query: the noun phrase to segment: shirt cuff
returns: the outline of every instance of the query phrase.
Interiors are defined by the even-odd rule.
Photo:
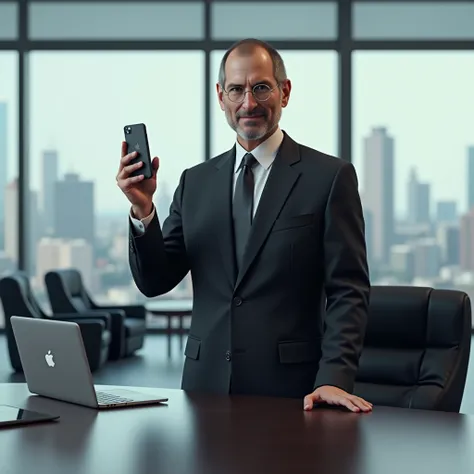
[[[146,217],[140,220],[134,217],[132,210],[130,210],[130,219],[133,226],[136,231],[139,235],[141,235],[145,233],[147,227],[152,220],[155,214],[155,207],[153,203],[153,205],[152,212]]]

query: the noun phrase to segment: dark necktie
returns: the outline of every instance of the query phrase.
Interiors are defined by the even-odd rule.
[[[252,224],[253,210],[254,182],[254,178],[252,168],[257,161],[251,153],[247,153],[244,157],[240,166],[241,170],[236,182],[233,205],[234,229],[236,257],[237,259],[237,266],[240,267]]]

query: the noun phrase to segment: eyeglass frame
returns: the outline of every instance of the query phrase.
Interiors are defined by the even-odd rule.
[[[275,89],[279,88],[281,84],[277,83],[274,87],[271,88],[268,84],[262,83],[258,83],[253,86],[250,90],[244,89],[243,93],[243,97],[241,101],[235,101],[229,98],[229,92],[224,88],[222,88],[223,92],[225,93],[231,102],[236,103],[241,103],[245,101],[246,94],[250,92],[251,92],[254,99],[259,102],[265,102],[270,99],[271,94]],[[255,95],[254,89],[259,86],[264,86],[269,88],[268,92],[269,96],[265,99],[258,99]]]

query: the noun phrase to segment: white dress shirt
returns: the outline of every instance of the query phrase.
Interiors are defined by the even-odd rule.
[[[257,162],[253,168],[254,178],[254,216],[258,206],[259,202],[274,160],[284,137],[283,133],[279,127],[266,141],[259,145],[251,152]],[[152,212],[146,217],[140,220],[135,218],[130,210],[130,218],[138,235],[142,235],[153,218],[156,210],[154,205]],[[239,169],[243,156],[248,152],[236,141],[236,156],[234,170],[233,188],[235,193],[235,185],[240,171]]]

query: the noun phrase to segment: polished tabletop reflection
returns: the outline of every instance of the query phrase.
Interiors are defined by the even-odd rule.
[[[59,421],[21,427],[4,428],[0,430],[0,473],[11,473],[120,473],[227,474],[316,472],[321,474],[390,474],[428,472],[432,474],[454,472],[458,474],[474,472],[474,419],[467,415],[377,407],[369,414],[356,414],[333,408],[318,408],[311,412],[303,412],[301,400],[238,396],[228,397],[188,393],[178,390],[148,388],[150,392],[161,393],[170,398],[167,404],[156,406],[121,408],[101,411],[31,395],[24,384],[0,384],[0,403],[14,405],[22,408],[60,415]]]

